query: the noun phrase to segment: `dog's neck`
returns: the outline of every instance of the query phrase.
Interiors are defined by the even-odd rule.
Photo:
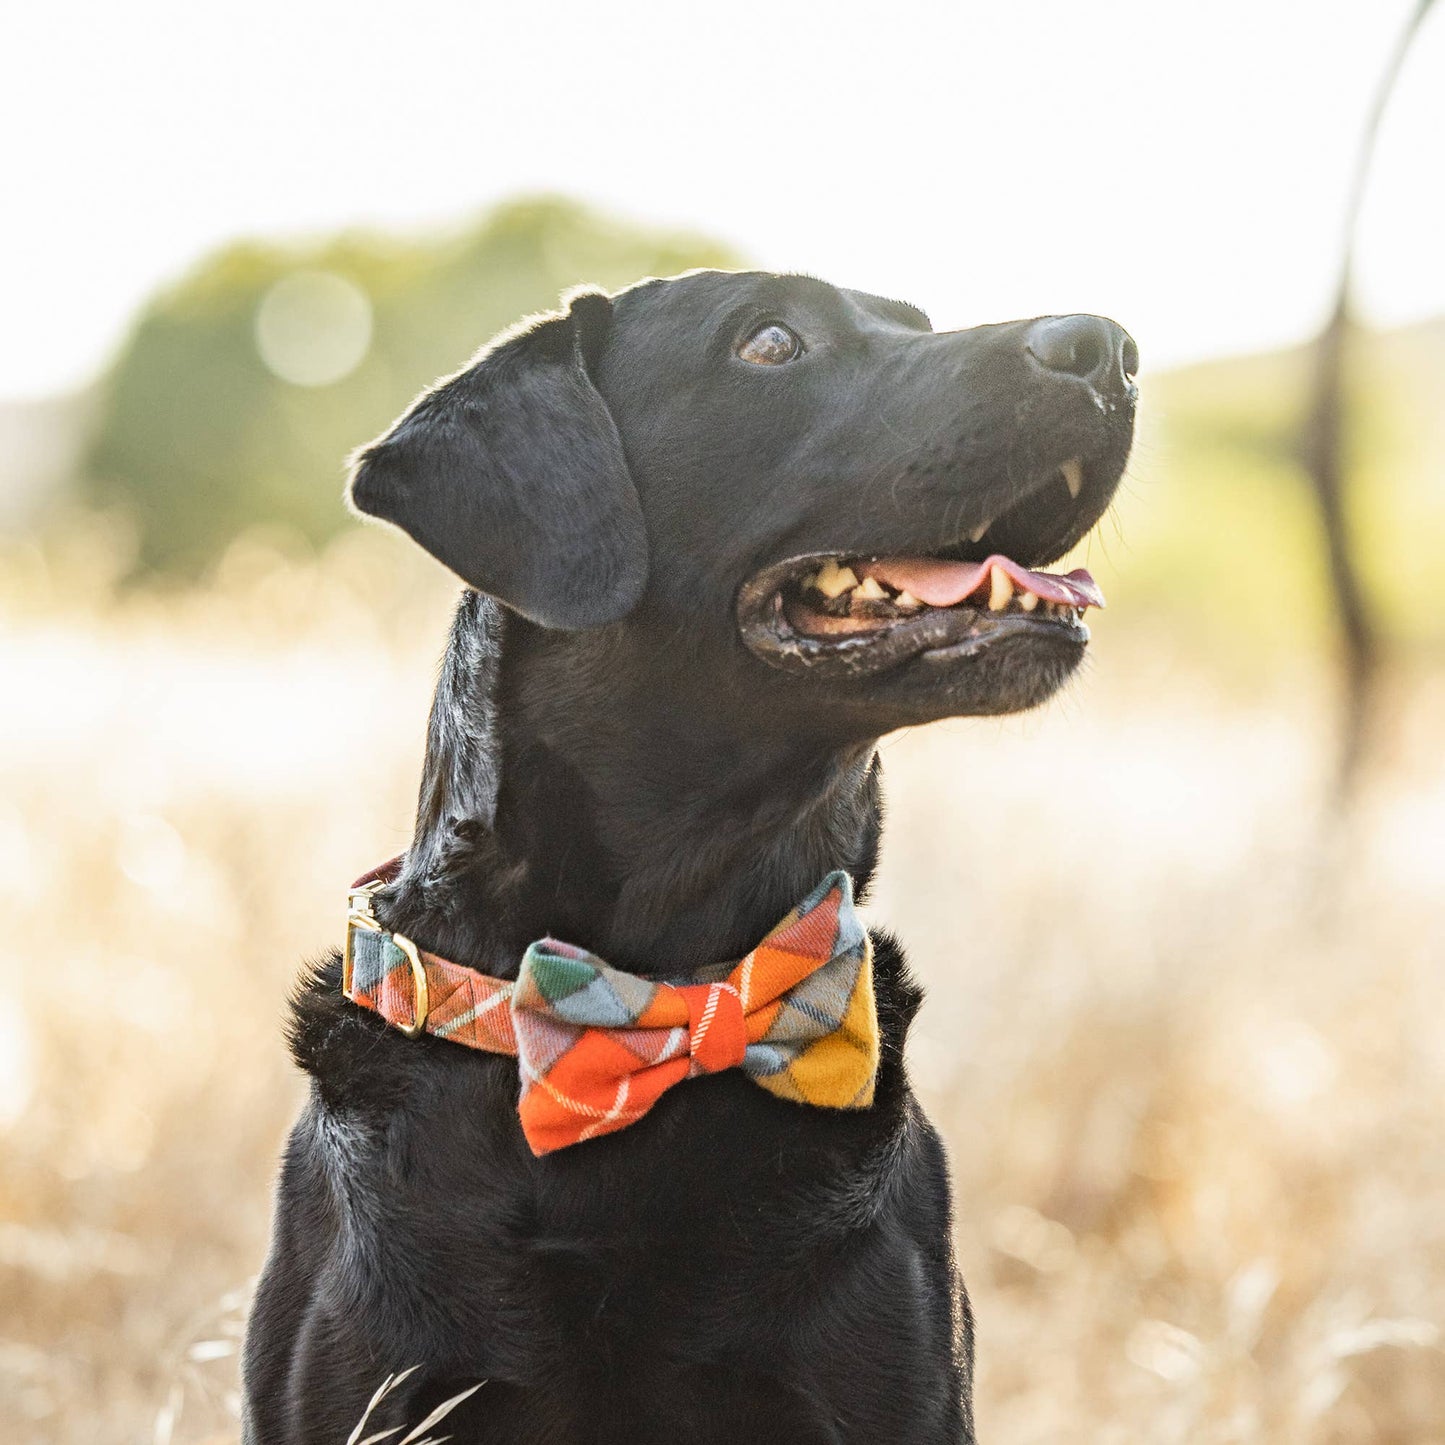
[[[828,870],[845,868],[863,892],[875,862],[879,821],[879,779],[872,744],[821,746],[748,718],[746,727],[695,705],[663,706],[657,690],[680,664],[675,655],[641,666],[629,643],[544,637],[475,594],[467,594],[457,612],[431,718],[416,836],[394,895],[384,907],[388,922],[434,952],[506,976],[529,942],[547,933],[590,949],[620,967],[674,978],[750,949]]]

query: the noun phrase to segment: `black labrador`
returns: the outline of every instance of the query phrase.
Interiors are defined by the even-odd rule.
[[[1135,343],[1112,321],[1072,315],[937,335],[917,308],[794,275],[699,273],[571,299],[568,309],[507,333],[360,454],[350,488],[356,508],[397,524],[466,581],[431,714],[415,837],[377,915],[427,949],[500,977],[514,976],[525,946],[551,933],[635,973],[674,979],[745,953],[832,869],[867,887],[880,841],[879,736],[948,715],[1013,713],[1049,698],[1081,663],[1090,581],[1035,572],[1080,541],[1109,505],[1132,443]],[[837,1111],[776,1099],[735,1070],[682,1083],[633,1128],[535,1159],[518,1129],[516,1060],[404,1035],[341,997],[337,956],[305,983],[294,1006],[293,1046],[313,1089],[284,1155],[271,1249],[254,1303],[245,1350],[246,1440],[258,1445],[342,1443],[385,1374],[419,1366],[374,1412],[367,1431],[411,1423],[472,1382],[488,1382],[435,1429],[469,1442],[954,1442],[972,1440],[972,1318],[953,1260],[945,1151],[910,1090],[902,1052],[921,995],[893,938],[874,935],[882,1060],[872,1107]]]

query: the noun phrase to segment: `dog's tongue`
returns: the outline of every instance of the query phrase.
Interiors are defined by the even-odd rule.
[[[1042,600],[1074,607],[1105,607],[1104,596],[1089,572],[1081,567],[1062,576],[1028,569],[999,553],[978,562],[958,562],[921,559],[883,559],[856,567],[864,577],[873,577],[899,591],[905,590],[931,607],[952,607],[991,585],[991,574],[995,568],[1006,574],[1016,589],[1032,593]]]

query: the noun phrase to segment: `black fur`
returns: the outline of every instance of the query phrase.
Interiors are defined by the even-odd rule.
[[[733,603],[744,580],[780,558],[813,551],[969,555],[958,539],[993,514],[997,549],[1036,566],[1069,547],[1107,507],[1130,446],[1132,387],[1041,364],[1029,353],[1030,322],[935,337],[915,310],[799,277],[700,273],[574,304],[506,339],[426,397],[358,462],[354,502],[401,525],[478,589],[460,601],[431,718],[415,841],[379,912],[426,948],[507,977],[528,942],[547,933],[590,947],[621,968],[675,978],[746,950],[831,868],[845,867],[865,891],[879,847],[880,788],[874,741],[888,729],[954,713],[1012,711],[1050,694],[1079,662],[1080,644],[1023,636],[945,666],[909,664],[862,681],[803,677],[770,667],[740,644]],[[857,1113],[805,1108],[776,1099],[735,1073],[686,1082],[624,1132],[533,1159],[516,1123],[516,1061],[400,1034],[340,998],[334,956],[301,986],[292,1045],[314,1088],[282,1163],[273,1243],[247,1332],[246,1439],[256,1445],[343,1442],[385,1374],[420,1365],[369,1426],[411,1422],[470,1382],[489,1382],[438,1429],[469,1442],[970,1442],[972,1323],[952,1258],[948,1176],[941,1143],[908,1089],[902,1051],[920,996],[891,937],[874,935],[884,1060],[874,1107]],[[786,366],[753,367],[735,354],[740,340],[770,319],[792,326],[806,350]],[[1071,455],[1088,459],[1088,487],[1075,505],[1042,483]]]
[[[501,598],[520,613],[549,628],[583,628],[617,620],[633,610],[647,575],[647,545],[642,514],[613,419],[588,377],[583,352],[587,333],[605,324],[610,310],[606,297],[589,293],[577,298],[568,316],[544,320],[499,341],[485,360],[426,395],[391,432],[360,454],[351,490],[358,509],[397,523],[473,587]]]

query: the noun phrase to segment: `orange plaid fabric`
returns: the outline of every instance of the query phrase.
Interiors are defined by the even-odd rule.
[[[477,1049],[518,1056],[520,1073],[519,1114],[526,1139],[538,1155],[623,1128],[643,1117],[667,1089],[688,1078],[736,1067],[777,1096],[822,1107],[861,1108],[871,1104],[880,1053],[869,938],[854,909],[850,878],[841,871],[831,874],[744,958],[709,970],[704,981],[675,984],[628,974],[571,945],[547,938],[528,947],[515,982],[497,980],[419,950],[371,922],[350,931],[343,984],[349,998],[409,1032],[425,1031]]]

